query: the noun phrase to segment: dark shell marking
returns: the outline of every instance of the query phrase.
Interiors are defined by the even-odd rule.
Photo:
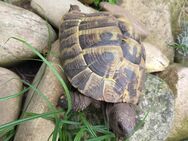
[[[125,25],[120,21],[107,13],[101,13],[85,14],[78,12],[71,12],[71,11],[64,16],[62,25],[60,27],[60,50],[63,67],[66,74],[69,80],[74,87],[78,89],[81,93],[85,95],[93,98],[97,100],[102,100],[108,102],[120,102],[137,103],[139,96],[143,86],[144,73],[145,53],[143,47],[136,40],[132,38],[130,33],[127,30]]]

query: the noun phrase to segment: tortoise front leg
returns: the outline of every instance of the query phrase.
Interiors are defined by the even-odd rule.
[[[79,93],[78,91],[74,92],[73,92],[71,96],[72,98],[71,97],[72,101],[72,107],[73,111],[82,111],[90,105],[92,101],[92,99]],[[68,107],[68,103],[66,97],[63,95],[59,98],[58,105],[59,106],[64,109],[67,109]]]

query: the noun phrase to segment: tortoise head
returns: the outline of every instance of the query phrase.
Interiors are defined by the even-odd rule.
[[[69,13],[70,12],[81,12],[81,11],[79,7],[80,6],[74,5],[70,5]]]
[[[106,114],[109,125],[109,126],[112,130],[117,136],[122,137],[128,136],[133,132],[136,122],[136,113],[133,107],[131,106],[127,103],[118,103],[116,104],[111,104],[107,105],[106,110]]]

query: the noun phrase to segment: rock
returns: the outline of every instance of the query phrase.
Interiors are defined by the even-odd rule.
[[[11,71],[7,69],[3,68],[0,67],[0,98],[2,98],[16,94],[17,94],[22,91],[23,85],[20,79],[16,74]],[[11,98],[7,100],[0,100],[0,125],[16,120],[18,117],[20,112],[22,100],[22,96],[21,95],[14,98]]]
[[[188,96],[187,91],[188,93],[188,67],[185,67],[179,64],[172,64],[172,65],[168,67],[165,71],[160,74],[160,77],[164,79],[168,84],[169,86],[173,91],[175,95],[175,114],[172,129],[170,130],[170,134],[168,135],[168,139],[165,141],[178,141],[188,138],[188,101],[187,103]]]
[[[19,124],[14,141],[47,141],[49,136],[50,136],[54,129],[55,125],[51,120],[43,119],[44,118],[39,118],[20,125]],[[60,96],[63,92],[63,88],[58,80],[51,70],[44,64],[43,64],[40,69],[35,78],[33,84],[38,90],[48,98],[49,102],[56,106],[58,100]],[[27,97],[25,104],[25,108],[27,104],[27,107],[26,112],[38,113],[39,114],[47,112],[50,110],[48,104],[48,102],[42,97],[38,94],[32,90],[30,90]],[[48,58],[49,61],[54,64],[54,66],[58,72],[58,73],[62,75],[62,71],[60,67],[58,66],[59,60],[57,56],[56,55],[58,54],[59,50],[59,41],[57,41],[53,44],[51,52],[54,52]],[[53,55],[56,54],[55,56]],[[44,71],[44,76],[43,74]]]
[[[47,25],[46,21],[42,20],[40,17],[33,13],[24,9],[8,4],[4,2],[0,1],[0,66],[11,65],[22,60],[26,60],[32,58],[37,55],[31,51],[32,50],[19,41],[12,38],[10,37],[15,37],[23,39],[29,43],[40,52],[48,45],[49,36],[48,29],[50,32],[50,40],[53,41],[56,37],[56,35],[54,31],[51,26]]]
[[[61,22],[62,16],[66,13],[67,13],[69,9],[71,4],[74,5],[78,5],[80,8],[82,12],[87,13],[91,13],[95,11],[95,10],[84,5],[80,2],[76,0],[48,0],[48,2],[45,1],[47,0],[32,0],[31,2],[31,6],[42,16],[47,18],[50,22],[52,24],[58,29]]]
[[[174,55],[173,49],[168,47],[169,44],[173,42],[173,38],[171,28],[170,9],[169,3],[171,2],[164,0],[150,1],[152,0],[119,0],[119,5],[126,9],[127,10],[133,15],[138,18],[138,20],[142,22],[148,30],[150,34],[149,34],[145,40],[147,42],[160,49],[161,51],[170,61],[171,62],[173,61]]]
[[[146,53],[146,71],[151,73],[152,72],[157,72],[165,70],[166,66],[167,68],[169,64],[169,61],[167,57],[160,51],[162,50],[160,50],[151,44],[146,42],[142,42],[143,45],[145,49]]]
[[[164,81],[157,77],[153,75],[147,75],[147,78],[145,82],[145,88],[144,93],[140,98],[140,99],[137,110],[138,116],[139,119],[143,119],[146,115],[145,121],[143,121],[144,125],[139,128],[138,127],[141,123],[140,121],[137,125],[138,130],[129,138],[129,141],[164,141],[166,138],[169,132],[170,128],[172,124],[174,113],[174,98],[172,93],[168,86]]]

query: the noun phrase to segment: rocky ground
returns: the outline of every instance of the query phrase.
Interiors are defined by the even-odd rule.
[[[76,0],[40,0],[22,1],[24,0],[6,0],[0,2],[0,95],[0,141],[4,141],[8,135],[4,134],[14,130],[10,137],[13,141],[43,141],[52,140],[51,134],[57,126],[53,120],[42,118],[37,118],[28,122],[24,122],[14,128],[16,124],[8,128],[4,128],[6,124],[24,117],[24,113],[29,113],[41,114],[49,112],[57,105],[57,101],[61,94],[66,93],[66,89],[59,80],[58,75],[67,82],[59,63],[59,50],[58,29],[61,23],[62,16],[67,13],[71,4],[79,5],[82,12],[87,13],[92,13],[98,11]],[[175,53],[173,48],[169,47],[175,40],[178,34],[182,32],[180,27],[181,19],[178,17],[184,9],[185,14],[184,21],[188,22],[188,4],[186,5],[185,1],[173,0],[119,0],[117,5],[121,6],[117,9],[109,9],[108,5],[105,5],[108,10],[114,13],[125,16],[130,20],[142,38],[142,43],[146,51],[146,68],[147,72],[144,91],[139,101],[137,108],[137,118],[142,121],[133,135],[129,136],[129,141],[182,141],[188,139],[188,104],[187,100],[188,82],[188,66],[184,64],[174,62]],[[49,66],[57,70],[58,77]],[[49,61],[46,64],[43,57]],[[91,123],[95,124],[94,118]],[[98,117],[100,113],[95,113]],[[126,11],[131,13],[129,16]],[[134,23],[140,22],[139,25]]]

